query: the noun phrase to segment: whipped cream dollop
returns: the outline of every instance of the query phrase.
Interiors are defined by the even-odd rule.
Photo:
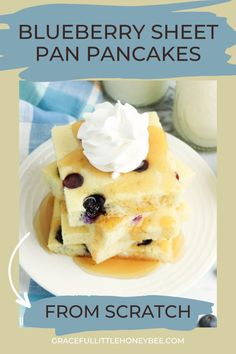
[[[80,127],[77,137],[82,140],[83,150],[84,154],[92,165],[99,170],[106,172],[113,172],[112,177],[116,178],[122,173],[126,173],[132,171],[141,165],[142,161],[146,158],[149,149],[148,132],[148,117],[147,113],[140,114],[135,108],[127,103],[123,105],[119,101],[114,105],[109,102],[100,103],[95,106],[95,110],[91,113],[85,113],[84,118],[85,122]]]

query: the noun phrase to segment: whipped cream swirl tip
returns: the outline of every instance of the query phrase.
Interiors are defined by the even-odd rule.
[[[81,126],[78,132],[77,137],[82,140],[83,153],[92,165],[99,170],[106,172],[112,172],[113,178],[117,178],[121,173],[126,173],[132,171],[138,167],[146,157],[149,149],[148,134],[148,113],[141,114],[132,106],[127,103],[123,105],[119,101],[114,105],[109,102],[100,103],[95,106],[95,110],[91,113],[84,113],[84,122]]]

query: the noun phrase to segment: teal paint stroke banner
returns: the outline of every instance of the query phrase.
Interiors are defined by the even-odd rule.
[[[76,79],[105,78],[130,78],[153,79],[186,76],[203,76],[236,75],[236,65],[228,63],[230,56],[226,54],[226,50],[236,44],[236,33],[229,25],[226,18],[217,16],[209,12],[200,12],[196,9],[229,1],[227,0],[209,0],[172,4],[141,6],[113,6],[70,4],[52,4],[27,8],[15,13],[0,16],[0,23],[7,24],[9,28],[0,30],[0,70],[22,68],[21,78],[33,81],[56,81]],[[20,25],[30,26],[32,38],[19,39]],[[123,32],[129,31],[129,25],[132,32],[120,39],[118,31],[112,36],[114,25],[118,29],[124,24]],[[76,34],[79,25],[88,26],[88,38],[81,39],[87,33],[82,34],[81,26],[79,40]],[[59,35],[54,39],[45,38],[46,25],[50,25],[51,37],[55,36],[59,27]],[[165,25],[169,26],[169,30],[177,28],[177,34],[168,34],[166,39]],[[105,39],[105,25],[109,25],[110,35]],[[95,25],[95,39],[91,37],[91,25]],[[66,32],[63,40],[62,31],[63,25],[67,25]],[[183,24],[185,25],[184,40],[180,31]],[[140,30],[144,26],[139,37],[133,26]],[[22,36],[30,36],[30,31],[27,35],[26,27],[22,27],[25,31]],[[127,47],[131,48],[128,62],[127,55]],[[74,56],[65,48],[67,47],[73,52]],[[196,39],[196,26],[198,26],[198,34]],[[37,27],[37,37],[35,33],[35,24]],[[213,30],[209,25],[216,26]],[[179,53],[177,47],[182,47]],[[126,58],[121,52],[126,52]],[[117,54],[118,46],[121,51]],[[211,32],[214,31],[214,39]]]
[[[101,296],[60,296],[48,298],[32,303],[32,307],[26,309],[24,317],[24,327],[49,328],[54,328],[57,335],[71,334],[79,332],[105,330],[129,330],[163,328],[174,330],[191,330],[197,327],[198,317],[202,314],[211,314],[213,303],[198,300],[176,297],[149,295],[151,296],[127,297]]]

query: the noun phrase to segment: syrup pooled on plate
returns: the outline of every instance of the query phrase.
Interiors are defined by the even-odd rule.
[[[111,258],[99,264],[97,264],[93,261],[91,257],[73,257],[75,263],[80,266],[80,268],[92,274],[99,275],[116,278],[135,278],[142,277],[150,273],[158,268],[162,263],[156,260],[148,260],[128,259],[116,257]],[[183,237],[179,236],[175,238],[174,237],[172,246],[173,248],[173,262],[177,261],[181,257],[183,245]]]
[[[53,209],[54,197],[52,194],[48,194],[43,200],[40,205],[35,217],[34,222],[34,226],[38,240],[40,244],[46,251],[51,253],[47,246],[48,242],[48,238],[50,230],[50,227]]]
[[[135,278],[144,276],[148,274],[157,268],[161,263],[155,260],[151,261],[145,260],[129,259],[114,257],[107,260],[97,265],[90,257],[74,257],[74,262],[82,269],[86,271],[95,275],[99,275],[111,277],[116,278]]]

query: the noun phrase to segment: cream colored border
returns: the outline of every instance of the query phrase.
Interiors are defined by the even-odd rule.
[[[18,324],[18,306],[15,302],[15,298],[8,285],[7,272],[7,266],[10,255],[17,241],[18,235],[18,79],[17,74],[19,70],[0,72],[0,98],[1,124],[0,135],[1,171],[0,175],[1,189],[1,257],[1,342],[2,350],[8,353],[16,352],[35,353],[92,353],[101,352],[105,354],[135,351],[137,353],[189,353],[231,353],[231,349],[234,345],[234,337],[235,321],[233,314],[235,295],[235,275],[234,268],[236,243],[235,226],[236,173],[235,162],[236,141],[235,137],[236,127],[236,77],[218,77],[219,143],[219,177],[218,181],[219,217],[219,230],[218,241],[219,257],[218,278],[219,296],[218,313],[219,324],[217,329],[198,329],[188,332],[179,332],[163,330],[151,330],[84,333],[80,335],[85,337],[150,336],[174,336],[185,337],[185,345],[160,345],[156,346],[128,345],[113,346],[105,345],[94,346],[72,345],[53,345],[49,342],[54,335],[54,330],[28,329],[19,329]],[[20,0],[0,1],[0,13],[12,12],[25,7],[49,3],[79,3],[73,0],[67,1],[52,0],[48,1],[36,0],[32,1]],[[218,15],[228,16],[229,22],[236,27],[236,1],[234,0],[230,3],[213,7]],[[131,4],[164,3],[168,1],[81,1],[80,3],[117,4]],[[16,282],[18,277],[18,262],[14,266],[14,277]]]

